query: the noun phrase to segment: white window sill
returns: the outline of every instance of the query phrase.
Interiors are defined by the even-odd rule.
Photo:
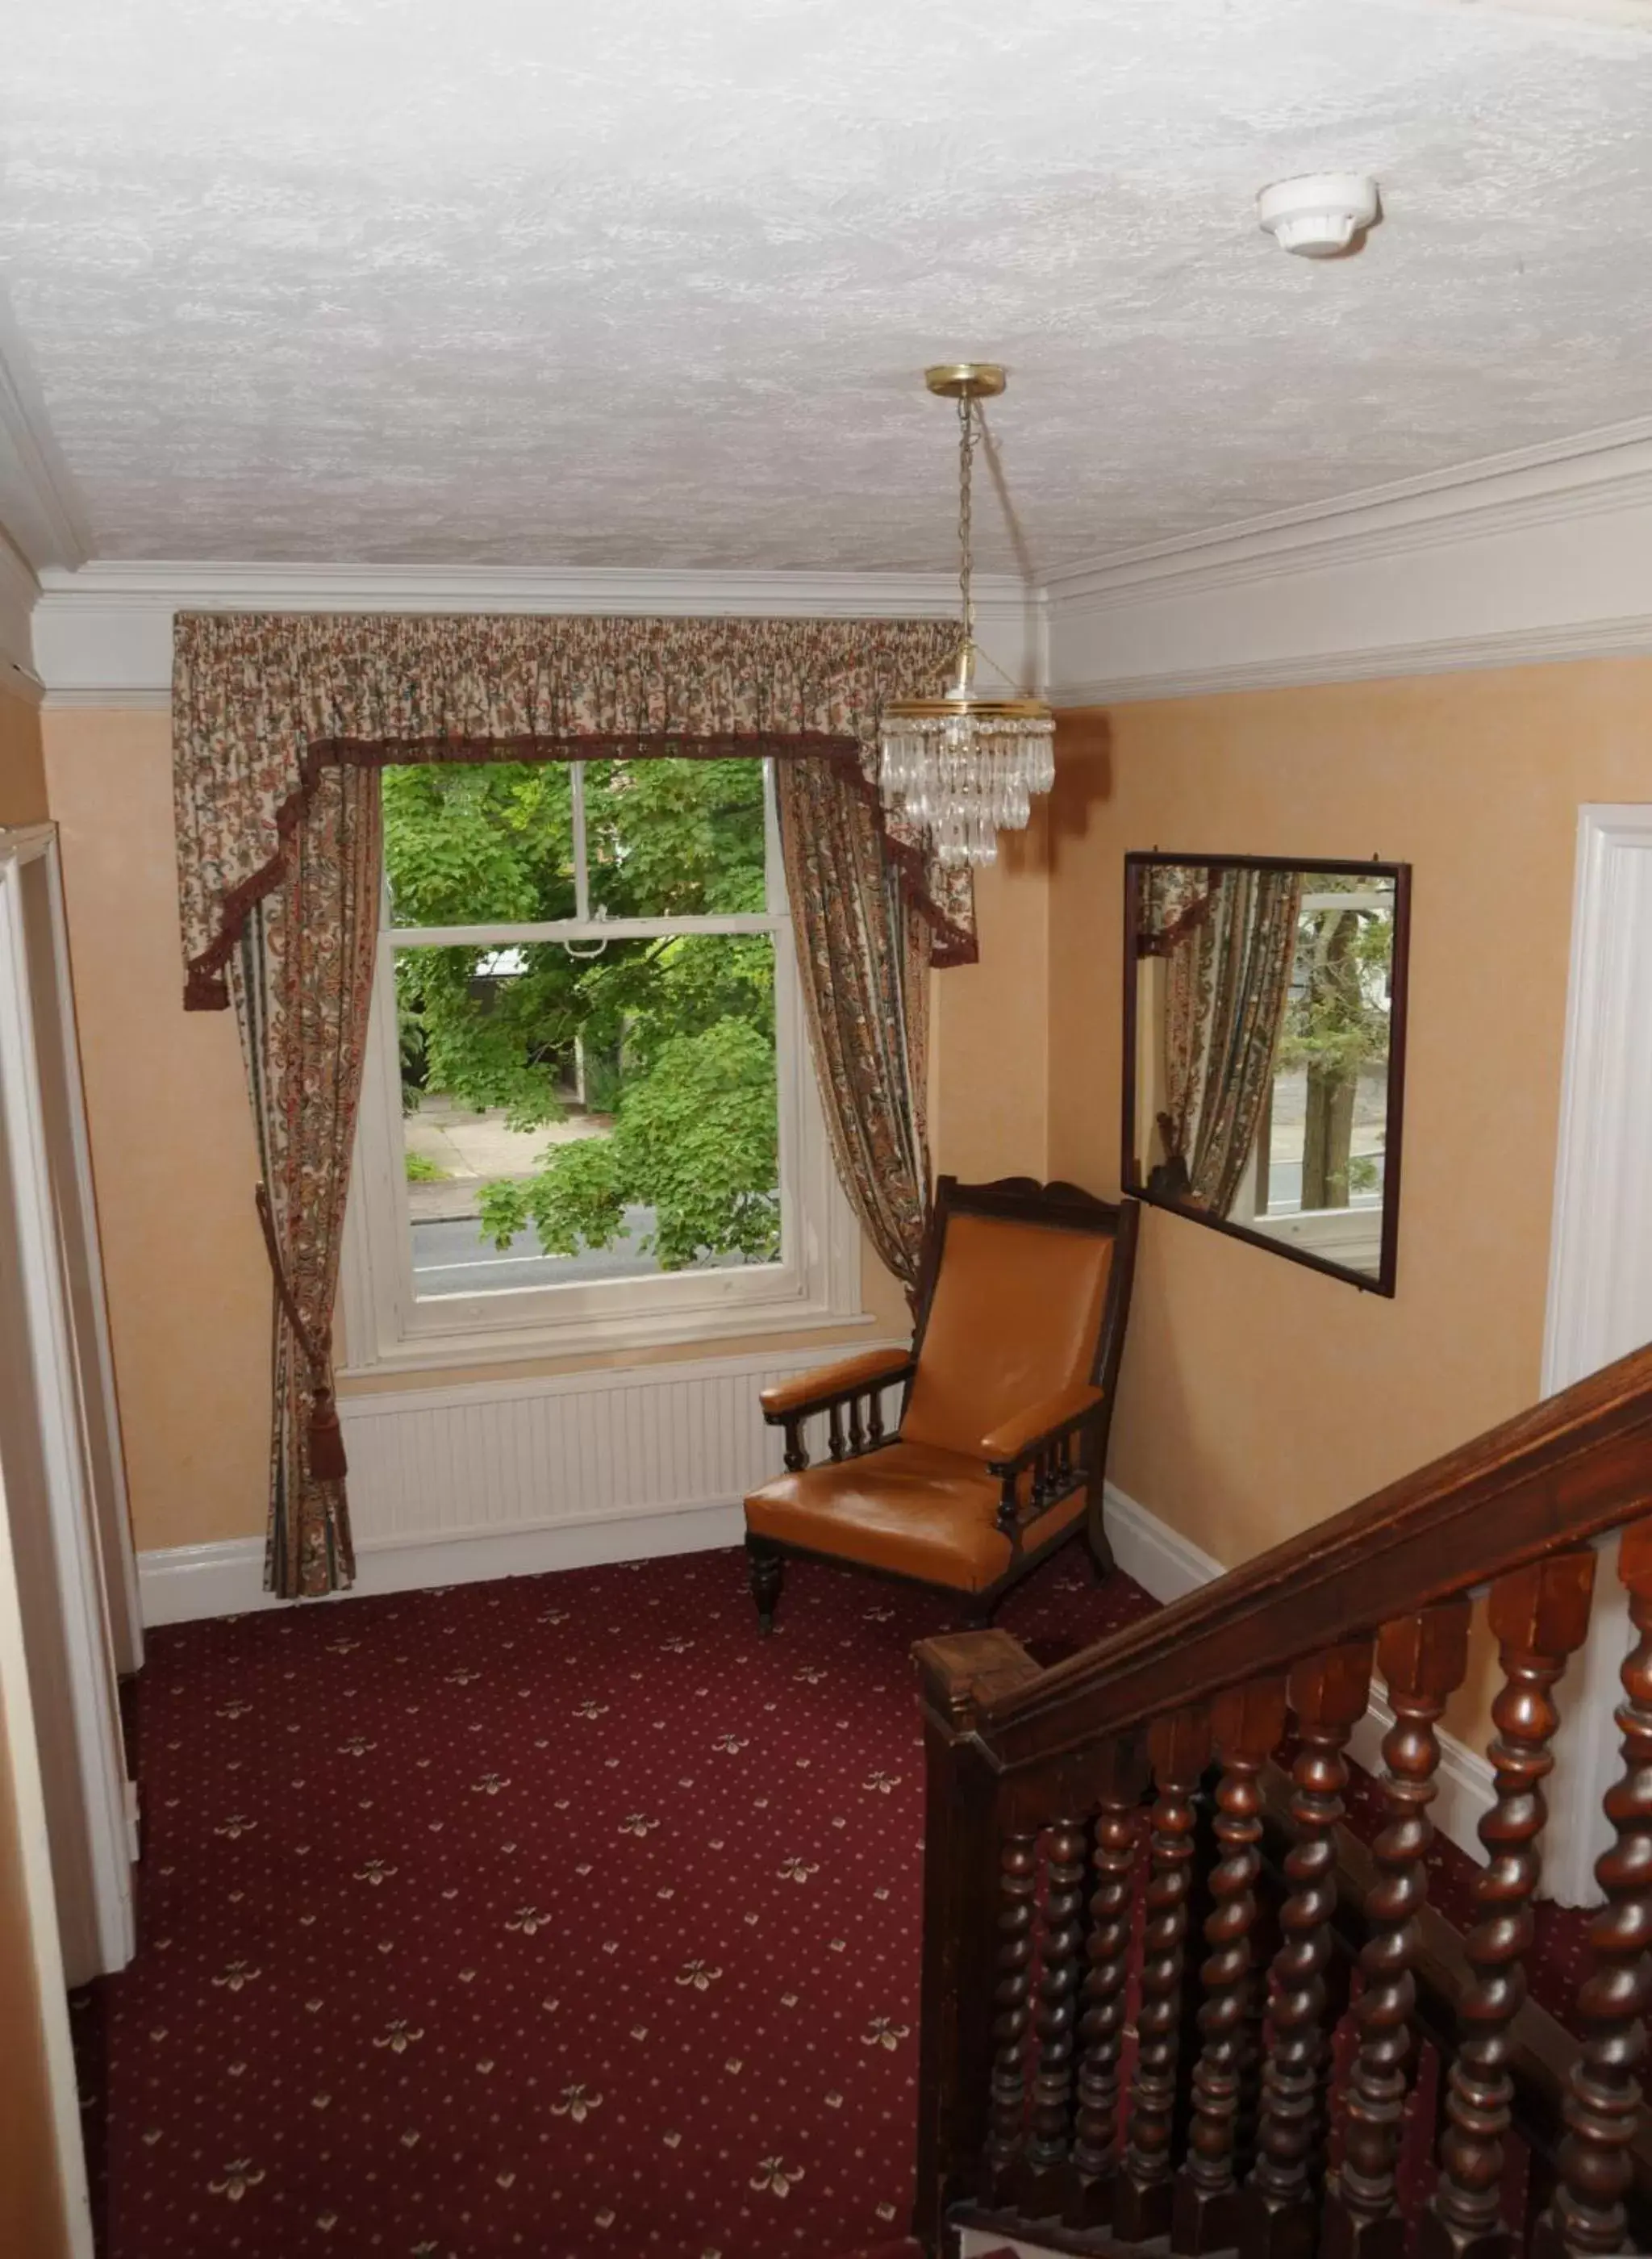
[[[342,1382],[392,1373],[532,1363],[550,1358],[599,1357],[653,1347],[694,1345],[731,1339],[770,1339],[822,1331],[850,1336],[874,1327],[874,1315],[864,1311],[847,1313],[822,1307],[752,1303],[709,1313],[701,1308],[674,1317],[665,1312],[644,1312],[631,1317],[532,1328],[516,1325],[407,1338],[381,1344],[376,1353],[361,1361],[353,1354],[336,1369]]]
[[[1262,1235],[1295,1244],[1335,1260],[1351,1265],[1368,1263],[1374,1271],[1379,1263],[1383,1229],[1383,1211],[1379,1206],[1368,1208],[1312,1211],[1293,1215],[1250,1219],[1250,1228]]]

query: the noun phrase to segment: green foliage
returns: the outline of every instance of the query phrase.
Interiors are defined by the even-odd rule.
[[[450,1173],[424,1155],[409,1150],[404,1156],[405,1176],[409,1182],[435,1182],[450,1180]]]
[[[1278,1056],[1280,1068],[1307,1067],[1335,1085],[1356,1076],[1363,1065],[1387,1058],[1390,1024],[1385,987],[1393,947],[1393,913],[1362,909],[1342,912],[1326,909],[1304,914],[1300,923],[1295,983],[1285,1019]],[[1313,892],[1352,891],[1361,881],[1309,873]]]
[[[566,765],[470,764],[454,763],[387,768],[382,778],[385,852],[395,923],[425,926],[545,920],[574,915],[571,779]]]
[[[395,970],[405,1104],[439,1090],[480,1109],[503,1109],[511,1127],[532,1130],[564,1117],[561,1096],[582,1058],[587,1102],[615,1117],[614,1134],[553,1146],[532,1179],[488,1185],[482,1196],[484,1228],[502,1244],[530,1222],[551,1254],[613,1244],[629,1204],[657,1208],[657,1259],[673,1270],[709,1253],[770,1260],[778,1250],[773,945],[766,936],[682,936],[589,943],[524,942],[502,957],[464,944],[400,951]],[[395,923],[407,925],[544,923],[574,916],[577,903],[572,775],[566,764],[391,768],[384,777],[386,850]],[[594,916],[657,917],[762,912],[765,905],[765,804],[758,762],[674,760],[588,762],[583,769],[589,900]]]
[[[591,1137],[552,1149],[542,1171],[530,1179],[490,1183],[481,1196],[484,1229],[502,1248],[530,1223],[547,1253],[573,1255],[580,1245],[608,1246],[621,1232],[626,1204],[652,1206],[659,1218],[651,1249],[666,1271],[687,1267],[701,1254],[738,1252],[750,1261],[773,1260],[779,1251],[779,1215],[773,1191],[778,1169],[773,1044],[750,1022],[724,1018],[694,1034],[673,1037],[660,1045],[650,1071],[628,1087],[611,1137]]]

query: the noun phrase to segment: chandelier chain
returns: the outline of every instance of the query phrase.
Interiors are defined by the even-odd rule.
[[[977,439],[976,407],[973,398],[966,392],[958,401],[960,430],[959,445],[959,573],[963,612],[963,625],[966,658],[973,642],[972,565],[972,464]]]

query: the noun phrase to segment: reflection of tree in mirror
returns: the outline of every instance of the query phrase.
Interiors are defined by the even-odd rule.
[[[1305,1071],[1306,1101],[1300,1206],[1304,1211],[1347,1207],[1351,1193],[1374,1190],[1381,1179],[1376,1159],[1351,1154],[1356,1096],[1362,1071],[1387,1060],[1390,1037],[1390,981],[1394,927],[1392,880],[1305,872],[1292,984],[1277,1057],[1278,1069]]]
[[[396,952],[396,982],[404,1105],[441,1092],[526,1130],[561,1122],[576,1098],[612,1130],[549,1147],[532,1176],[488,1183],[480,1196],[484,1230],[502,1246],[530,1223],[549,1254],[611,1246],[623,1233],[627,1206],[655,1211],[654,1255],[667,1271],[713,1254],[773,1260],[779,1244],[773,947],[768,934],[695,934],[577,941],[406,948]],[[383,783],[386,857],[396,926],[528,924],[573,918],[578,909],[572,772],[566,763],[417,766],[386,770]],[[597,916],[632,919],[759,913],[766,907],[763,767],[758,760],[665,760],[587,762],[583,770],[589,896]]]

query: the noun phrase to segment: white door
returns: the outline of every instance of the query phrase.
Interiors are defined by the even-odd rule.
[[[1549,1395],[1652,1340],[1652,1172],[1648,1164],[1648,1132],[1652,1124],[1652,804],[1602,804],[1581,808],[1542,1387]],[[1606,1790],[1621,1776],[1620,1739],[1613,1717],[1630,1629],[1613,1538],[1600,1546],[1589,1641],[1564,1677],[1556,1696],[1563,1720],[1549,1792],[1550,1819],[1544,1842],[1544,1892],[1568,1906],[1599,1904],[1592,1864],[1612,1836],[1601,1806]]]
[[[0,1442],[11,1544],[15,1560],[66,1977],[71,1985],[125,1964],[135,1946],[132,1885],[135,1803],[125,1762],[117,1671],[140,1660],[132,1564],[75,1054],[53,830],[0,832]]]

